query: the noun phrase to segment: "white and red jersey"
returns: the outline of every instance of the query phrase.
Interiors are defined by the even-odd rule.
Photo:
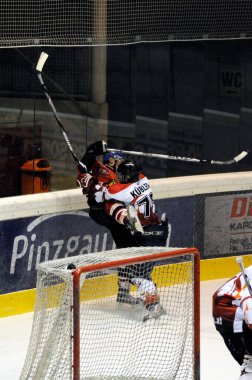
[[[233,325],[234,332],[241,332],[244,319],[250,329],[252,329],[252,300],[245,282],[243,274],[239,273],[229,280],[214,293],[213,298],[213,316],[217,321],[219,317],[222,318],[234,324]],[[252,279],[252,265],[246,268],[246,273],[250,282]]]
[[[140,221],[143,226],[148,224],[161,223],[157,216],[154,202],[153,197],[153,193],[150,187],[149,180],[145,176],[141,174],[138,182],[122,184],[118,182],[112,184],[106,188],[104,195],[104,199],[108,201],[113,200],[121,202],[125,204],[126,206],[130,204],[134,206],[137,212]]]

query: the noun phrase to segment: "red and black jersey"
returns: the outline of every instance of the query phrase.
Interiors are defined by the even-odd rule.
[[[238,273],[237,275],[230,279],[215,292],[213,296],[213,316],[216,321],[220,317],[228,321],[233,324],[234,331],[237,332],[241,331],[242,325],[243,320],[245,320],[248,326],[248,327],[252,329],[252,301],[242,273]],[[252,266],[249,266],[246,270],[247,275],[249,279],[252,279]]]
[[[110,168],[107,166],[96,160],[95,161],[92,167],[91,174],[97,179],[98,183],[106,185],[110,185],[111,182],[116,180],[116,175],[114,171]]]

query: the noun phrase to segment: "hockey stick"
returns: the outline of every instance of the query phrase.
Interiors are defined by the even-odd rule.
[[[243,263],[243,259],[242,257],[238,257],[237,259],[236,257],[236,261],[239,265],[246,284],[251,298],[252,298],[252,289],[247,275],[245,271],[245,269]]]
[[[232,159],[224,161],[220,161],[201,159],[186,157],[175,156],[159,154],[152,153],[148,153],[135,151],[131,151],[115,149],[108,148],[107,151],[118,151],[122,152],[126,154],[140,156],[155,158],[165,159],[170,160],[187,162],[196,163],[206,163],[212,165],[227,165],[234,164],[240,161],[247,156],[248,152],[247,151],[243,151]]]
[[[43,73],[44,80],[46,80],[46,82],[50,82],[55,88],[59,90],[59,92],[63,94],[65,97],[69,98],[69,99],[77,111],[84,117],[91,117],[91,116],[86,109],[84,109],[78,101],[69,93],[55,81],[48,75],[45,73]],[[30,65],[34,68],[36,67],[35,63],[25,54],[18,48],[13,49]]]
[[[80,171],[85,172],[87,172],[87,169],[85,165],[81,162],[79,160],[75,154],[72,146],[68,137],[65,129],[58,115],[55,107],[49,94],[42,77],[42,73],[43,67],[48,57],[48,53],[42,52],[37,63],[36,68],[36,72],[41,85],[42,89],[45,94],[53,112],[55,118],[57,122],[61,129],[64,138],[66,142],[72,156]]]

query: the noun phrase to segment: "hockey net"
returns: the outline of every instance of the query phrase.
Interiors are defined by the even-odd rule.
[[[188,379],[199,379],[199,252],[194,248],[141,247],[141,248],[122,249],[78,256],[46,262],[39,265],[37,277],[37,295],[30,341],[20,380],[37,379],[75,379],[146,379]],[[161,304],[165,312],[157,318],[149,319],[143,322],[146,309],[142,303],[131,305],[117,302],[118,282],[118,272],[140,266],[153,265],[152,278],[158,292]],[[130,290],[132,297],[138,299],[137,289],[132,285]],[[77,269],[66,269],[71,262]]]
[[[251,11],[251,0],[189,0],[122,0],[118,1],[112,0],[73,0],[69,1],[41,0],[2,0],[0,4],[1,26],[0,46],[18,47],[27,46],[81,46],[108,45],[161,41],[184,40],[198,40],[221,39],[252,38]]]

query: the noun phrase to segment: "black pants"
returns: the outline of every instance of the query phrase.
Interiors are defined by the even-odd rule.
[[[148,247],[152,247],[156,246],[165,247],[166,245],[168,234],[168,222],[166,221],[161,224],[148,225],[144,227],[144,235],[140,236],[137,241],[137,246]],[[121,274],[121,277],[126,277],[129,279],[139,277],[149,280],[151,280],[151,273],[156,262],[148,262],[150,263],[145,263],[127,267],[127,272],[124,268],[124,274]]]
[[[125,248],[129,247],[138,246],[139,244],[138,239],[130,233],[130,232],[125,226],[120,224],[117,222],[111,217],[104,212],[103,207],[103,206],[99,208],[99,206],[95,207],[94,205],[94,207],[90,207],[89,215],[91,219],[92,219],[98,224],[103,226],[109,230],[115,243],[117,248]]]
[[[166,243],[168,235],[168,222],[166,221],[159,225],[159,224],[148,225],[144,227],[144,235],[138,236],[132,235],[130,231],[125,226],[118,223],[104,212],[102,205],[90,207],[89,215],[97,224],[101,225],[110,230],[113,239],[118,249],[119,248],[138,247],[142,246],[146,247],[151,246],[166,246]],[[145,263],[137,265],[128,266],[118,270],[118,276],[122,278],[131,279],[131,278],[140,277],[151,280],[151,273],[155,262]]]
[[[245,322],[243,322],[243,332],[239,333],[234,333],[236,332],[231,331],[230,326],[225,326],[225,320],[222,325],[223,326],[215,325],[216,329],[221,335],[228,349],[235,360],[241,365],[243,361],[244,355],[247,354],[252,355],[252,331],[247,326]],[[227,324],[230,325],[230,323]]]

